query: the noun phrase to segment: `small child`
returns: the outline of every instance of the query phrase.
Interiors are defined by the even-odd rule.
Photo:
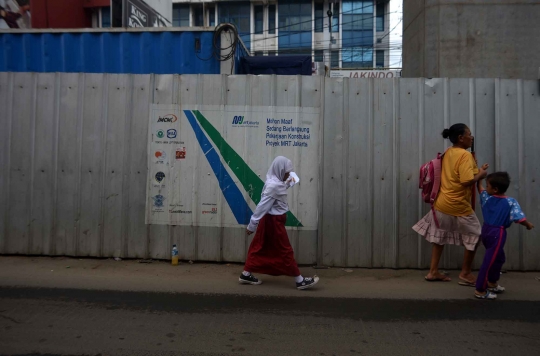
[[[513,198],[504,195],[510,184],[510,178],[507,172],[495,172],[486,177],[487,186],[485,190],[480,180],[478,190],[480,194],[484,223],[482,227],[481,240],[486,249],[485,255],[476,283],[475,297],[481,299],[488,299],[493,300],[497,298],[496,293],[502,293],[506,289],[498,284],[501,269],[505,261],[505,254],[503,249],[506,241],[506,228],[510,227],[513,222],[521,224],[530,230],[535,226],[525,219],[526,218],[517,201]]]

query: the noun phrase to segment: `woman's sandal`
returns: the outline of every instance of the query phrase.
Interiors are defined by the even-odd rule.
[[[441,275],[440,277],[430,278],[429,278],[426,276],[424,277],[426,281],[431,282],[450,282],[451,280],[451,278],[445,275]]]
[[[474,295],[476,298],[481,299],[493,300],[497,299],[497,295],[496,294],[491,292],[488,290],[486,290],[486,292],[484,295],[480,295],[475,292]]]
[[[460,281],[457,283],[462,286],[472,287],[476,287],[476,282],[472,282],[464,279],[460,277],[459,276]]]

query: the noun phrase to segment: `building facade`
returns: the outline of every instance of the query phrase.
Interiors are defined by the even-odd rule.
[[[540,0],[499,1],[485,0],[454,1],[448,0],[416,1],[407,1],[403,2],[403,77],[501,78],[512,79],[539,79],[540,58],[540,42],[538,38],[540,31]]]
[[[389,66],[389,0],[376,0],[364,1],[360,0],[342,1],[333,0],[217,1],[193,0],[173,0],[173,26],[187,27],[198,26],[214,26],[220,23],[228,22],[236,25],[241,38],[253,56],[267,56],[293,54],[311,55],[314,62],[322,62],[330,68],[385,68]]]
[[[5,30],[13,28],[34,29],[67,29],[124,27],[128,28],[139,27],[172,27],[172,0],[30,0],[0,0],[0,7],[6,10],[12,20],[8,22],[0,15],[0,30]]]

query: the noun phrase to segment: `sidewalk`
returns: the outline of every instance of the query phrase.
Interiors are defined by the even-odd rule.
[[[423,278],[427,271],[417,270],[366,269],[355,268],[351,269],[333,268],[316,270],[310,267],[299,268],[304,276],[318,275],[321,279],[317,286],[310,290],[300,291],[295,289],[293,278],[258,275],[263,281],[262,285],[255,286],[238,284],[238,277],[242,270],[243,264],[215,264],[197,263],[191,264],[184,262],[177,266],[172,266],[164,261],[153,261],[149,263],[141,263],[137,260],[91,259],[85,258],[0,256],[0,287],[11,286],[106,290],[183,293],[200,294],[230,294],[263,296],[391,299],[462,299],[473,299],[474,288],[457,285],[459,271],[449,271],[452,282],[426,282]],[[501,284],[507,288],[507,292],[499,296],[499,300],[519,300],[540,301],[540,281],[535,278],[540,276],[540,272],[508,272],[501,276]]]

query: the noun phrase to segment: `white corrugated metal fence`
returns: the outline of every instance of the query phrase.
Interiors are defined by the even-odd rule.
[[[144,258],[169,258],[172,243],[178,244],[182,259],[243,262],[250,241],[243,228],[151,225],[145,225],[149,113],[152,104],[320,107],[322,118],[320,146],[320,166],[319,211],[319,231],[290,230],[290,238],[299,263],[344,266],[409,268],[428,267],[431,247],[410,228],[428,209],[419,199],[418,170],[420,165],[446,147],[440,132],[454,123],[465,122],[475,134],[478,163],[488,162],[493,170],[508,170],[513,180],[507,195],[517,198],[530,221],[540,223],[540,200],[537,181],[540,177],[540,164],[535,157],[540,150],[540,95],[537,81],[485,79],[360,79],[289,76],[137,75],[42,73],[0,73],[0,198],[0,254],[57,255]],[[508,269],[540,270],[540,234],[515,225],[510,229],[506,249]],[[446,268],[459,268],[462,262],[463,248],[445,248],[442,265]],[[481,252],[474,263],[480,266]]]

